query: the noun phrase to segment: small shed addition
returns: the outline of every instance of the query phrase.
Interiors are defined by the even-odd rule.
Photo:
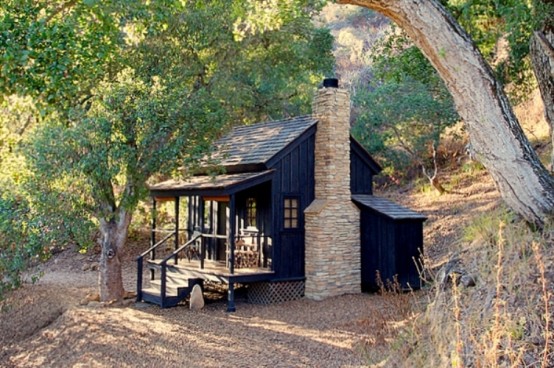
[[[392,280],[396,277],[400,287],[417,289],[421,287],[421,280],[419,276],[419,270],[421,270],[421,258],[423,254],[423,233],[422,229],[423,223],[427,218],[421,214],[383,198],[367,195],[353,195],[352,198],[361,210],[360,222],[361,236],[361,275],[362,291],[373,291],[379,288],[376,278],[378,272],[382,281]]]

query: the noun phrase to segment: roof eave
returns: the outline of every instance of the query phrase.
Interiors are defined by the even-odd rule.
[[[352,195],[351,199],[357,205],[375,212],[380,214],[392,220],[396,221],[400,220],[405,221],[420,221],[422,222],[427,220],[427,216],[417,212],[386,199],[382,198],[381,199],[391,203],[400,208],[406,211],[405,213],[393,216],[386,212],[374,207],[363,201],[363,197],[372,197],[379,198],[372,195]]]
[[[273,179],[274,170],[268,170],[268,171],[252,178],[245,179],[245,180],[227,185],[216,186],[208,188],[166,188],[162,189],[150,188],[150,197],[159,197],[163,198],[187,196],[215,196],[232,195],[243,190],[253,187],[271,180]]]

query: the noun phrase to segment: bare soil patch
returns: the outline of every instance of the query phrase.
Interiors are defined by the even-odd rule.
[[[425,260],[431,268],[444,262],[459,247],[464,228],[469,224],[472,219],[501,205],[502,201],[499,193],[496,189],[493,181],[489,174],[483,169],[460,177],[452,187],[454,193],[440,195],[435,191],[424,191],[413,188],[407,189],[402,187],[375,194],[382,196],[422,213],[428,217],[424,224],[424,244]],[[447,173],[444,173],[444,177],[453,177]]]

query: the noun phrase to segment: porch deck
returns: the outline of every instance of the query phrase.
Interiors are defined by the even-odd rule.
[[[196,260],[179,259],[176,266],[172,260],[168,261],[168,265],[173,271],[182,275],[188,278],[197,278],[210,281],[226,283],[233,282],[243,283],[265,281],[271,280],[275,273],[271,269],[259,267],[245,268],[235,268],[232,274],[224,261],[214,261],[204,260],[204,268],[201,268],[200,261]],[[148,263],[152,265],[156,265],[158,260],[149,260]]]

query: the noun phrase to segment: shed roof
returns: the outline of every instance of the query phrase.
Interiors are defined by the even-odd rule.
[[[260,172],[232,174],[225,174],[213,176],[203,175],[205,176],[194,176],[184,180],[169,180],[149,186],[150,192],[152,196],[168,197],[186,195],[228,195],[254,186],[270,180],[274,170],[267,170]]]
[[[426,220],[427,217],[419,213],[395,203],[387,199],[370,195],[353,195],[352,199],[357,203],[380,213],[394,220],[407,219],[417,219]]]
[[[293,118],[260,123],[244,126],[235,127],[230,133],[216,142],[213,158],[221,165],[225,167],[240,165],[249,165],[264,164],[290,144],[306,131],[317,123],[317,120],[311,116],[301,116]]]

